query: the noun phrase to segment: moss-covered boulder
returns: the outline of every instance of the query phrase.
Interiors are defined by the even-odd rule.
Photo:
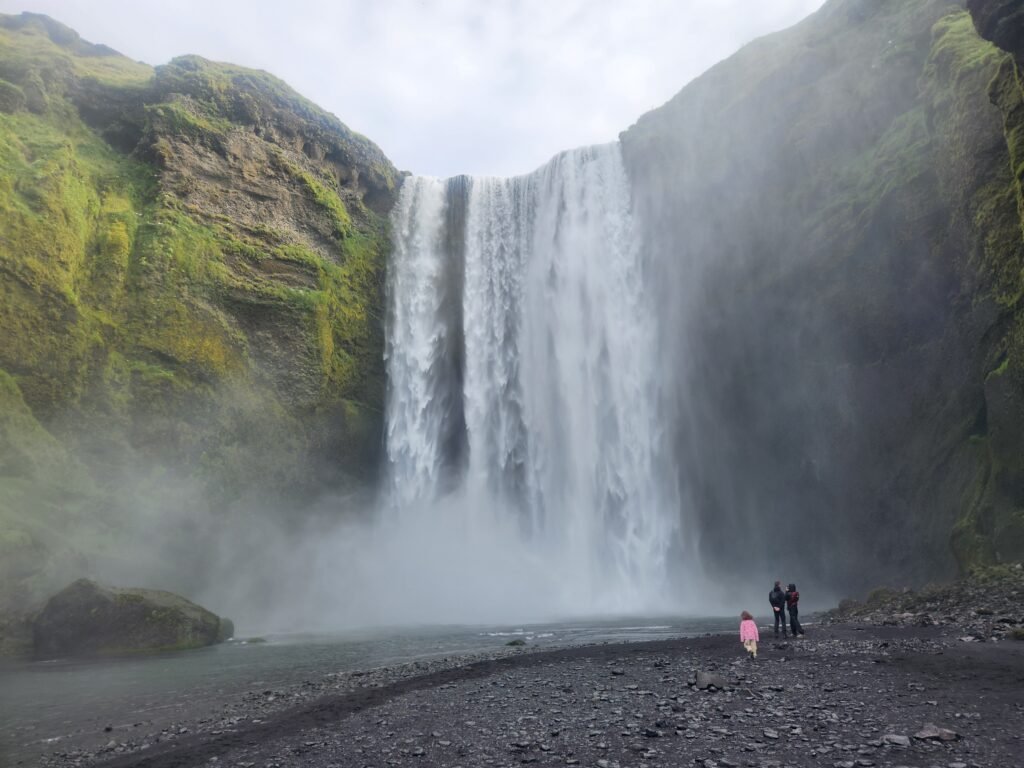
[[[234,632],[230,622],[174,593],[159,590],[112,588],[81,578],[50,599],[33,624],[33,646],[36,657],[111,655],[127,653],[191,649],[211,645],[224,640]]]

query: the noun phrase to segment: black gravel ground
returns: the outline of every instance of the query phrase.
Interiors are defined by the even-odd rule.
[[[800,640],[763,642],[758,660],[748,661],[736,637],[718,636],[657,642],[592,646],[416,665],[313,681],[289,690],[253,693],[227,704],[221,717],[175,725],[158,733],[115,733],[105,746],[74,749],[66,745],[37,764],[51,768],[78,766],[169,768],[230,765],[239,768],[322,768],[563,765],[603,768],[703,766],[707,768],[809,766],[1024,767],[1024,641],[965,642],[954,627],[833,625],[812,629]]]

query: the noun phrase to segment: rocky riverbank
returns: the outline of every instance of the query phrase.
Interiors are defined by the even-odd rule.
[[[101,748],[64,749],[41,759],[46,768],[99,765],[108,768],[228,765],[242,768],[356,766],[517,766],[530,763],[605,767],[697,765],[708,768],[796,766],[1022,766],[1024,642],[963,643],[950,626],[811,626],[805,639],[788,643],[766,640],[756,661],[746,660],[735,637],[717,636],[646,643],[603,645],[445,661],[314,680],[288,690],[254,692],[226,704],[221,716],[171,725],[158,732],[114,732]]]
[[[838,607],[823,617],[827,623],[856,623],[887,626],[943,627],[954,633],[962,642],[985,642],[1006,639],[1024,640],[1024,566],[1017,564],[977,569],[965,578],[954,583],[928,586],[918,590],[882,588],[872,591],[864,601],[842,600]]]

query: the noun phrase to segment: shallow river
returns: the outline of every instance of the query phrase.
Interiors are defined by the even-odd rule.
[[[632,619],[515,626],[435,627],[368,631],[338,635],[304,635],[270,636],[262,643],[234,642],[190,652],[93,661],[65,660],[0,665],[0,753],[16,764],[30,754],[60,749],[61,743],[84,734],[101,734],[107,724],[118,730],[137,722],[168,722],[202,716],[224,700],[242,692],[282,687],[308,680],[318,680],[328,673],[372,668],[405,662],[501,649],[511,640],[521,636],[532,648],[653,639],[735,630],[735,619]]]

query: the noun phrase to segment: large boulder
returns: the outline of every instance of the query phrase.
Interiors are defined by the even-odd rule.
[[[224,640],[233,632],[230,622],[176,594],[160,590],[106,587],[87,579],[80,579],[51,598],[33,623],[33,646],[36,657],[107,655],[145,651],[183,650],[211,645]]]

